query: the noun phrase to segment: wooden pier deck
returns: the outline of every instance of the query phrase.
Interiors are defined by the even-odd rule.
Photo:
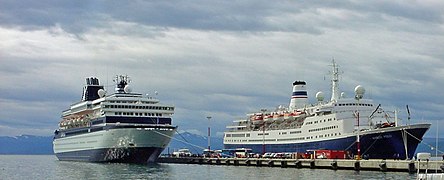
[[[220,165],[235,166],[251,166],[270,167],[293,168],[331,169],[335,170],[342,169],[354,170],[359,171],[364,170],[389,172],[393,171],[402,172],[416,173],[418,169],[422,172],[428,167],[428,172],[439,172],[444,172],[444,161],[420,161],[420,162],[412,160],[389,160],[375,159],[363,160],[341,159],[277,159],[255,158],[214,158],[192,157],[160,157],[157,162],[160,163],[169,163],[192,164]]]

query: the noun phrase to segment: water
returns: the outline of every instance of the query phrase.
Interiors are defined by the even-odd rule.
[[[364,171],[358,172],[350,170],[310,169],[301,169],[273,167],[218,166],[212,165],[171,164],[157,164],[145,165],[112,163],[95,163],[58,161],[56,157],[52,155],[0,155],[0,179],[14,180],[17,179],[78,179],[194,179],[230,179],[228,180],[238,179],[339,179],[415,179],[416,175],[403,172],[390,172]]]

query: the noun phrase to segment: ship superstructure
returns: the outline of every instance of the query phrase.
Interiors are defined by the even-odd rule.
[[[66,110],[62,112],[62,119],[59,124],[59,128],[55,132],[53,144],[54,153],[59,160],[102,162],[117,162],[144,163],[156,160],[159,155],[169,143],[177,127],[172,125],[172,117],[175,108],[173,105],[161,104],[159,100],[151,96],[131,92],[130,81],[129,76],[117,75],[114,81],[116,84],[115,93],[108,95],[103,86],[100,85],[98,79],[94,77],[87,78],[82,96],[81,101],[72,105]]]
[[[397,116],[397,111],[392,112],[383,110],[380,104],[376,104],[370,99],[365,98],[365,89],[359,85],[355,88],[355,97],[348,98],[339,91],[339,67],[333,60],[332,64],[331,97],[329,101],[324,101],[324,94],[320,92],[316,93],[316,104],[308,104],[306,86],[306,81],[295,81],[289,107],[279,106],[274,110],[261,109],[261,111],[247,114],[246,118],[235,120],[232,125],[227,126],[227,130],[224,134],[224,147],[228,149],[235,148],[251,148],[255,153],[276,152],[305,152],[309,150],[325,149],[332,150],[345,150],[351,152],[351,155],[362,155],[369,158],[379,158],[383,159],[396,157],[401,159],[412,158],[418,145],[426,131],[430,128],[430,124],[413,124],[401,125]]]

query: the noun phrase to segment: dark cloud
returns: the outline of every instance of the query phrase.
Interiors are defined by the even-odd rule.
[[[314,101],[314,93],[322,90],[328,98],[330,89],[327,74],[331,58],[335,58],[345,72],[341,80],[341,89],[351,95],[355,86],[362,83],[368,90],[367,96],[389,106],[403,107],[408,104],[423,114],[425,120],[435,120],[442,117],[441,110],[444,106],[439,100],[444,69],[442,48],[444,40],[442,26],[443,4],[438,1],[410,2],[373,1],[369,2],[349,1],[332,2],[318,1],[301,2],[287,1],[240,1],[234,2],[192,1],[0,1],[0,79],[2,83],[0,91],[0,134],[2,128],[10,132],[32,131],[33,127],[38,128],[38,133],[53,129],[59,120],[60,112],[72,103],[79,100],[85,77],[96,76],[112,91],[112,77],[117,74],[127,74],[133,77],[134,91],[153,94],[157,90],[162,102],[176,105],[175,121],[182,129],[205,130],[201,124],[209,114],[215,118],[215,131],[222,132],[232,119],[262,108],[272,109],[279,105],[288,105],[293,80],[307,80],[310,101]]]

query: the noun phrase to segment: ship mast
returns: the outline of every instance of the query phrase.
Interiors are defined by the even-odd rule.
[[[334,59],[333,58],[332,63],[333,71],[331,72],[332,78],[332,92],[331,101],[337,101],[339,98],[339,74],[340,76],[339,70],[339,66],[336,64]]]

